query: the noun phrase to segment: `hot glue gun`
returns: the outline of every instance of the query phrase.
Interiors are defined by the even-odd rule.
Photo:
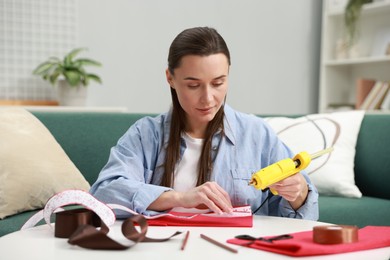
[[[293,159],[289,158],[281,160],[258,171],[253,174],[250,181],[248,185],[253,185],[257,189],[263,190],[276,183],[305,169],[310,163],[314,159],[332,151],[333,151],[333,147],[331,147],[320,151],[313,154],[309,154],[304,151],[297,154]],[[279,194],[275,190],[271,189],[269,190],[275,195]]]

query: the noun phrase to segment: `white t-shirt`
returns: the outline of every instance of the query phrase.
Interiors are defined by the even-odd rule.
[[[196,187],[198,173],[199,167],[199,161],[204,140],[198,138],[194,138],[184,132],[182,135],[186,143],[187,148],[186,149],[181,160],[175,169],[175,176],[173,190],[181,192],[185,192],[195,187]],[[210,211],[208,210],[200,210],[189,208],[176,207],[171,210],[174,211],[179,212],[183,212],[202,213]]]
[[[198,138],[194,138],[184,132],[182,135],[186,143],[187,148],[186,149],[181,160],[175,169],[175,173],[174,184],[173,188],[175,191],[184,192],[189,190],[195,187],[196,185],[199,167],[199,160],[201,155],[201,151],[204,140]]]

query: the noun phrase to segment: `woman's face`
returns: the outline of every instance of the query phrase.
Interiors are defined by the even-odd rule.
[[[202,137],[207,125],[214,117],[224,102],[228,87],[228,78],[229,66],[227,57],[223,54],[215,54],[207,56],[189,55],[182,57],[180,67],[176,68],[173,76],[167,69],[166,73],[168,82],[172,88],[176,90],[179,102],[186,114],[186,131],[193,134],[198,135],[193,137]]]

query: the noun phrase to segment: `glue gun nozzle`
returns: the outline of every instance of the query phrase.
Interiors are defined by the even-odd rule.
[[[251,185],[256,185],[256,182],[253,178],[248,184],[248,186]]]

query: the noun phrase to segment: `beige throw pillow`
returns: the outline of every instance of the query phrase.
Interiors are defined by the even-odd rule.
[[[26,110],[19,108],[4,108],[0,110],[0,219],[24,211],[42,208],[50,197],[59,192],[68,189],[80,189],[88,191],[90,187],[89,183],[85,179],[60,146],[48,130],[39,120]]]

